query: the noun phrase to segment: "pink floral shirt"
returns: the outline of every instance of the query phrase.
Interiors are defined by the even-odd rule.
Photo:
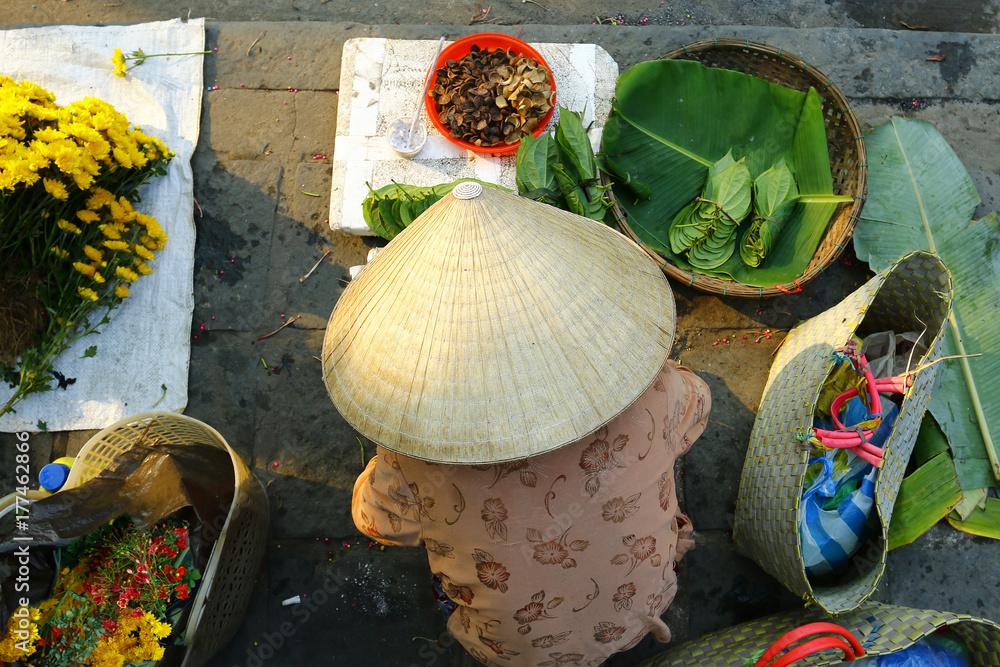
[[[386,545],[422,545],[427,551],[431,570],[441,578],[444,591],[458,606],[447,627],[472,655],[487,665],[600,665],[609,655],[630,648],[651,631],[659,641],[669,641],[670,631],[660,617],[676,593],[675,562],[693,546],[690,521],[678,510],[674,482],[674,462],[704,430],[711,401],[707,385],[689,370],[669,360],[652,386],[629,409],[593,435],[549,453],[509,463],[476,466],[432,464],[381,449],[355,483],[352,511],[355,523],[366,534]]]

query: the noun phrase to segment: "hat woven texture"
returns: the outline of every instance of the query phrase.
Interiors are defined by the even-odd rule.
[[[491,187],[461,183],[405,229],[351,283],[339,299],[327,326],[322,359],[325,385],[337,409],[358,432],[386,448],[418,459],[459,464],[504,462],[540,454],[581,439],[622,413],[651,385],[670,352],[675,320],[674,298],[659,267],[632,242],[603,224]]]

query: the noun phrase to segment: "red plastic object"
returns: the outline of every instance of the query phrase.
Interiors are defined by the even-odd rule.
[[[434,67],[430,89],[436,85],[436,71],[451,59],[459,60],[471,51],[471,47],[474,43],[483,49],[493,50],[497,48],[510,49],[517,54],[521,54],[534,59],[542,66],[546,67],[551,75],[551,69],[546,61],[530,45],[512,36],[498,33],[477,33],[457,40],[443,49]],[[502,143],[496,146],[488,147],[476,146],[450,136],[449,130],[439,122],[436,103],[428,94],[425,99],[425,109],[433,125],[445,138],[462,148],[483,154],[497,155],[516,151],[520,142],[509,144]],[[554,111],[555,105],[555,96],[553,96],[553,106],[532,133],[536,138],[542,134]],[[554,94],[556,89],[554,78],[550,82]]]
[[[865,651],[859,641],[847,630],[839,625],[823,622],[818,622],[805,625],[788,632],[779,639],[754,663],[754,667],[785,667],[813,653],[832,648],[842,649],[845,661],[852,661],[865,655]],[[791,649],[779,657],[782,652],[796,642],[806,638],[810,639],[801,645]]]

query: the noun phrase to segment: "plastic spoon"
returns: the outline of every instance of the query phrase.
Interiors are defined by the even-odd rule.
[[[437,51],[432,62],[429,70],[426,76],[425,84],[423,92],[418,101],[410,128],[407,140],[407,146],[411,146],[414,132],[419,121],[420,111],[426,97],[437,60],[442,50],[445,39],[443,35],[439,41]]]

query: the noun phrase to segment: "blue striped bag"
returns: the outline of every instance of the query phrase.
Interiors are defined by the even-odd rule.
[[[848,469],[843,474],[835,475],[834,452],[830,451],[810,460],[810,465],[822,465],[823,469],[815,480],[803,494],[800,518],[800,534],[802,554],[805,570],[810,577],[835,572],[843,567],[869,536],[868,520],[873,506],[877,468],[852,454]],[[857,487],[845,495],[834,508],[825,508],[843,486],[860,481]]]

